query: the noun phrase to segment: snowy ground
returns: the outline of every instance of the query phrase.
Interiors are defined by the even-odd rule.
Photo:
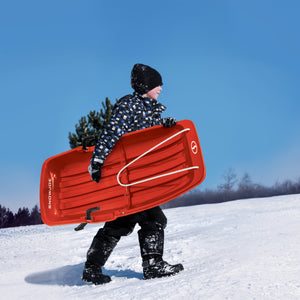
[[[183,262],[185,270],[177,276],[147,281],[142,280],[142,271],[136,229],[130,236],[122,238],[106,265],[104,272],[112,277],[112,282],[103,286],[94,286],[80,281],[86,253],[94,235],[101,224],[89,225],[82,232],[75,232],[72,226],[49,227],[45,225],[14,228],[0,230],[0,299],[114,299],[239,299],[300,299],[300,195],[277,197],[237,201],[220,204],[205,205],[165,210],[168,220],[165,245],[165,260],[171,263]]]

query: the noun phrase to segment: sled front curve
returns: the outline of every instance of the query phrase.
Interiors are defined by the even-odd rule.
[[[52,157],[46,160],[42,167],[40,189],[40,203],[43,222],[48,225],[57,225],[77,223],[87,223],[104,222],[157,206],[178,197],[201,183],[205,177],[205,167],[200,144],[194,124],[188,120],[178,121],[176,126],[169,128],[165,128],[161,125],[141,130],[123,135],[107,158],[101,170],[102,176],[100,182],[96,183],[91,180],[88,172],[88,168],[94,147],[90,147],[85,150],[79,147]],[[86,212],[98,206],[99,210],[92,211],[91,218],[87,219]]]

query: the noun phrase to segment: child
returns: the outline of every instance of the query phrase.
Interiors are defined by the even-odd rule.
[[[171,265],[163,260],[164,234],[164,230],[167,224],[167,219],[159,206],[154,208],[119,218],[113,221],[106,222],[103,228],[100,229],[94,238],[90,247],[87,253],[87,260],[83,272],[82,281],[91,282],[97,285],[107,283],[112,280],[109,276],[102,274],[101,268],[105,263],[122,236],[128,235],[133,231],[137,222],[141,228],[138,232],[139,241],[142,260],[144,279],[158,278],[173,275],[183,270],[182,264]],[[131,73],[131,85],[134,90],[133,95],[128,95],[118,100],[113,109],[112,115],[110,120],[103,129],[94,150],[89,168],[92,180],[99,182],[101,178],[101,168],[106,158],[122,135],[126,133],[161,124],[165,127],[170,127],[176,125],[176,120],[173,118],[165,118],[161,119],[161,113],[167,108],[161,104],[157,100],[163,85],[161,76],[157,71],[150,67],[142,64],[135,64]]]

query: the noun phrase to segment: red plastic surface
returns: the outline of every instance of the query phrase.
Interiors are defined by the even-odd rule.
[[[102,176],[99,183],[93,182],[88,172],[88,168],[94,147],[84,150],[80,147],[49,158],[44,163],[42,167],[40,187],[40,203],[42,219],[46,225],[60,225],[64,224],[104,222],[157,206],[178,197],[201,183],[205,177],[205,166],[199,140],[194,124],[188,120],[179,121],[175,127],[165,128],[161,125],[126,134],[117,143],[107,158],[101,170]],[[120,182],[125,183],[131,183],[159,175],[194,166],[199,166],[199,168],[186,171],[127,187],[120,186],[117,181],[117,175],[120,170],[134,159],[154,146],[185,128],[191,129],[178,135],[162,145],[125,169],[120,176]],[[91,213],[92,220],[86,220],[86,210],[99,206],[99,210]]]

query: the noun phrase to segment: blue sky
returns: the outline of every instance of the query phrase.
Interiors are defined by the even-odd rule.
[[[130,70],[136,62],[147,64],[155,68],[162,74],[164,85],[159,100],[168,107],[164,116],[172,116],[178,119],[190,119],[195,123],[202,147],[208,175],[200,188],[214,188],[223,181],[222,176],[228,168],[233,168],[240,178],[247,171],[254,182],[269,185],[288,179],[294,180],[300,178],[300,117],[300,42],[299,37],[300,21],[298,15],[300,5],[299,1],[240,1],[236,0],[220,1],[175,1],[101,1],[66,1],[0,0],[0,96],[1,102],[0,203],[14,211],[21,206],[32,207],[39,202],[39,185],[41,166],[48,157],[69,150],[68,135],[80,118],[91,110],[100,108],[101,103],[107,96],[113,102],[122,96],[132,92],[130,85]]]

